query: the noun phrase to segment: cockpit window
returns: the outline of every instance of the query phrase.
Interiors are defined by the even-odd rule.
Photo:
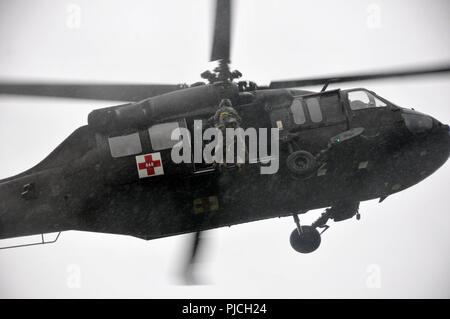
[[[388,106],[382,101],[371,93],[364,90],[358,90],[356,91],[352,91],[348,92],[348,99],[350,106],[351,110],[358,110],[377,107],[384,107]]]
[[[110,150],[112,157],[116,158],[121,157],[138,154],[142,152],[142,148],[139,133],[134,133],[132,134],[113,137],[109,137],[108,142],[109,142]]]
[[[157,124],[152,126],[148,130],[150,136],[152,147],[154,151],[169,149],[173,147],[178,141],[176,140],[172,140],[171,137],[172,132],[179,127],[179,122],[169,122],[167,123]]]
[[[298,125],[307,124],[317,124],[338,123],[346,120],[346,118],[341,103],[339,93],[338,91],[329,91],[331,92],[319,93],[295,97],[290,107],[294,123]]]

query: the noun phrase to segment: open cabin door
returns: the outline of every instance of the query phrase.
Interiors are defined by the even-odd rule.
[[[191,158],[193,164],[192,168],[194,174],[212,173],[215,169],[215,163],[207,163],[203,155],[203,152],[205,148],[205,145],[211,142],[211,140],[203,140],[203,137],[206,130],[211,127],[211,126],[207,119],[197,119],[189,124],[191,136],[194,140],[197,139],[197,144],[201,140],[201,145],[196,145],[196,142],[192,143],[192,147]],[[196,160],[195,156],[196,151],[200,155]]]
[[[269,114],[260,104],[253,104],[242,107],[236,107],[239,114],[242,119],[239,129],[243,129],[242,141],[245,147],[245,165],[250,166],[253,168],[258,168],[261,162],[265,165],[271,156],[267,156],[273,153],[271,142],[270,132],[271,124]],[[208,147],[208,155],[210,148],[209,144],[214,141],[214,138],[209,139],[205,133],[206,130],[214,127],[209,118],[205,118],[187,122],[190,130],[193,141],[192,146],[192,154],[193,172],[195,175],[214,172],[216,168],[216,164],[206,162],[204,156],[205,147]],[[238,148],[238,142],[236,137],[234,143],[234,159],[237,160]],[[227,163],[227,168],[236,168],[235,163]],[[196,139],[198,145],[201,140],[203,144],[195,150]],[[195,154],[196,152],[202,155],[196,161]],[[259,134],[259,130],[265,130],[266,134]],[[226,154],[223,154],[223,160],[226,161]],[[266,145],[262,151],[261,145]],[[266,139],[263,141],[259,140],[262,138]],[[224,135],[224,143],[226,143]]]

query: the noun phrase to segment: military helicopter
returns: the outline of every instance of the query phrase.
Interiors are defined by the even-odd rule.
[[[77,129],[45,159],[34,167],[20,174],[0,181],[0,239],[73,230],[129,235],[147,240],[195,232],[189,263],[195,262],[202,231],[275,217],[293,216],[296,227],[290,237],[291,246],[300,253],[309,253],[319,248],[322,233],[327,229],[329,220],[337,222],[359,216],[359,205],[362,201],[385,198],[418,183],[430,175],[446,162],[450,153],[449,126],[425,114],[399,106],[365,88],[327,90],[330,84],[368,80],[440,74],[450,72],[450,64],[423,68],[317,78],[274,81],[268,86],[258,86],[254,82],[238,81],[242,73],[230,70],[231,0],[217,0],[211,61],[219,61],[216,69],[201,74],[205,82],[171,85],[12,83],[0,82],[0,94],[14,94],[71,98],[123,100],[129,103],[91,111],[88,117],[88,124]],[[265,159],[258,157],[245,164],[245,170],[233,165],[220,168],[211,163],[175,163],[170,156],[174,143],[170,133],[176,128],[185,128],[194,134],[195,123],[202,123],[205,129],[223,99],[229,99],[242,119],[241,128],[277,129],[279,133],[279,171],[275,174],[259,174]],[[320,208],[326,208],[321,217],[310,225],[301,225],[298,215]],[[298,89],[313,85],[323,85],[321,92]]]

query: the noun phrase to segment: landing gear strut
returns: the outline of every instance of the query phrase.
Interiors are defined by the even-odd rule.
[[[340,203],[326,209],[316,221],[309,226],[301,226],[298,214],[292,214],[297,228],[290,235],[290,243],[294,250],[301,253],[310,253],[316,250],[320,246],[321,240],[321,236],[329,227],[326,223],[331,219],[335,221],[335,222],[345,220],[355,216],[358,221],[360,219],[359,208],[359,202],[352,202],[348,203]],[[299,214],[306,213],[306,211],[301,211]],[[324,229],[320,232],[318,230],[318,228]]]
[[[316,227],[312,226],[301,226],[299,219],[297,214],[294,214],[293,217],[297,227],[293,231],[290,236],[290,241],[292,248],[298,252],[303,253],[310,253],[316,250],[320,246],[321,240],[321,236]]]

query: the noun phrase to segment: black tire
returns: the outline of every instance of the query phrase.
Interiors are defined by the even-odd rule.
[[[298,229],[294,229],[290,236],[290,243],[293,249],[301,253],[310,253],[314,251],[319,247],[321,242],[321,238],[320,234],[315,227],[309,226],[301,226],[302,231],[299,235]]]
[[[286,160],[286,164],[290,172],[298,176],[306,177],[314,172],[317,168],[317,161],[315,157],[310,153],[306,151],[295,151],[288,156]]]

